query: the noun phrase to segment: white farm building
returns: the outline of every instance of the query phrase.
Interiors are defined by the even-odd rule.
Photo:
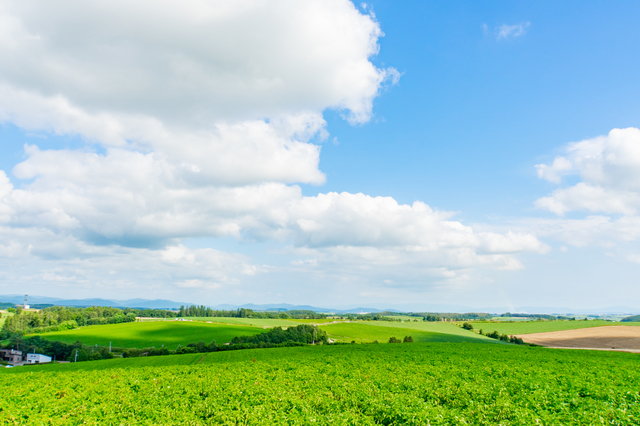
[[[27,358],[26,363],[31,364],[36,364],[47,363],[51,362],[51,357],[41,354],[29,353],[28,355],[27,353]]]

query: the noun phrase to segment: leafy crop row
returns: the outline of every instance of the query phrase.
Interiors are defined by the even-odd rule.
[[[89,362],[77,365],[13,369],[0,373],[0,386],[3,390],[3,402],[0,406],[0,424],[169,424],[276,425],[324,424],[449,425],[471,424],[484,425],[557,425],[610,424],[627,425],[640,423],[640,371],[636,368],[639,357],[634,354],[554,350],[523,346],[439,343],[431,344],[415,343],[410,345],[354,345],[287,348],[212,353],[202,357],[187,354],[189,365],[153,366],[153,362],[171,363],[181,358],[176,356],[128,360],[127,368],[117,368],[117,360]]]

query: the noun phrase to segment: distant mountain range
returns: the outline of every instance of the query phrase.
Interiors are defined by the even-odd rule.
[[[141,309],[178,309],[182,306],[195,305],[194,303],[176,302],[169,300],[158,299],[154,300],[140,299],[121,300],[96,298],[86,299],[67,299],[30,295],[27,300],[30,305],[45,304],[80,307],[99,306],[125,308],[127,307]],[[275,311],[308,310],[316,312],[326,313],[330,312],[337,313],[377,313],[383,311],[378,309],[360,307],[350,309],[340,310],[316,307],[308,305],[276,304],[267,304],[263,305],[249,304],[240,305],[224,304],[213,306],[208,306],[213,309],[224,310],[232,310],[240,308],[251,309],[257,311]],[[24,303],[24,295],[17,295],[0,295],[0,302],[19,304]],[[389,310],[387,311],[400,312],[395,310]]]
[[[84,299],[70,299],[54,298],[42,296],[28,296],[29,305],[44,304],[49,304],[61,306],[87,307],[92,306],[116,307],[123,308],[128,307],[142,309],[177,309],[182,305],[191,305],[188,303],[183,303],[160,299],[154,300],[140,299],[118,300],[111,300],[98,298]],[[5,302],[19,304],[24,303],[24,295],[0,295],[0,302]]]
[[[628,315],[640,314],[640,309],[621,306],[593,309],[577,309],[562,307],[534,307],[530,306],[518,307],[498,307],[475,309],[463,306],[443,305],[429,305],[420,307],[414,306],[403,306],[398,309],[380,309],[368,307],[360,307],[344,309],[325,308],[308,305],[283,304],[245,304],[241,305],[227,304],[221,304],[209,307],[220,310],[231,310],[241,308],[251,309],[257,311],[275,311],[308,310],[321,313],[335,313],[340,314],[353,313],[357,314],[387,312],[477,312],[500,313],[510,312],[514,313],[547,314],[565,315],[569,314],[584,315],[589,314],[600,315],[611,314],[615,315],[620,314]],[[195,305],[195,303],[179,302],[161,299],[152,300],[144,299],[132,299],[124,300],[93,298],[89,299],[66,299],[41,296],[29,296],[28,303],[32,305],[45,304],[80,307],[97,306],[146,309],[177,309],[181,306]],[[24,303],[24,295],[0,295],[0,302],[19,304]]]

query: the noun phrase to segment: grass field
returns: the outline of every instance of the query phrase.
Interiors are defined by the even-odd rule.
[[[303,323],[304,320],[274,319],[261,319],[247,318],[225,317],[185,317],[185,319],[196,321],[218,323],[238,325],[246,325],[260,327],[266,327],[270,328],[279,326],[282,327],[286,327],[295,326]]]
[[[137,322],[118,324],[89,326],[71,330],[40,334],[44,338],[72,344],[78,340],[87,345],[109,346],[110,342],[113,347],[130,348],[160,347],[163,345],[170,349],[175,349],[179,344],[184,346],[189,343],[196,343],[200,341],[208,343],[215,339],[218,344],[229,342],[235,336],[251,335],[264,332],[263,328],[240,325],[218,324],[209,324],[202,322],[191,322],[164,321],[160,322]]]
[[[462,329],[454,325],[449,324],[450,328],[440,327],[442,328],[434,327],[429,331],[427,327],[421,328],[417,326],[427,323],[401,323],[377,321],[372,321],[368,322],[360,322],[324,325],[319,328],[326,331],[331,339],[342,342],[350,342],[355,340],[358,343],[369,343],[376,340],[381,343],[387,343],[390,337],[395,337],[402,340],[405,336],[411,336],[415,342],[455,342],[472,341],[495,342],[497,341]],[[415,326],[412,328],[403,328],[402,325],[410,325]]]
[[[310,324],[319,324],[335,322],[340,320],[334,319],[271,319],[224,317],[183,317],[183,318],[191,321],[195,321],[217,323],[243,325],[247,325],[270,328],[279,326],[284,327],[294,326],[305,323]],[[163,321],[163,318],[155,318],[151,319],[145,318],[142,322],[148,322]]]
[[[485,339],[489,339],[485,336],[481,336],[472,332],[463,329],[459,326],[453,323],[441,322],[417,322],[419,323],[410,322],[400,323],[396,322],[374,321],[366,321],[365,324],[383,327],[398,328],[421,331],[447,334]]]
[[[606,321],[600,320],[591,320],[589,321],[536,321],[509,323],[495,322],[472,322],[474,329],[482,329],[484,333],[489,332],[497,331],[501,334],[515,335],[526,334],[549,332],[593,327],[619,325],[628,326],[640,326],[640,323],[626,322],[627,323]]]
[[[0,321],[0,328],[2,328],[7,317],[13,315],[13,313],[9,313],[8,311],[0,311],[1,316]]]
[[[137,424],[304,425],[312,424],[393,425],[560,425],[608,424],[627,425],[640,423],[640,406],[638,356],[634,354],[559,350],[531,347],[466,343],[415,343],[390,345],[347,345],[232,351],[206,354],[98,361],[73,364],[34,366],[0,370],[0,387],[3,391],[0,419],[1,424]]]
[[[494,317],[489,320],[499,322],[504,321],[508,322],[511,321],[519,321],[517,322],[524,321],[531,321],[531,319],[530,318],[518,317]]]

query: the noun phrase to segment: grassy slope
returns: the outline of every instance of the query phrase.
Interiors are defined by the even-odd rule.
[[[224,317],[186,317],[186,318],[194,321],[218,323],[240,325],[247,325],[261,327],[266,327],[270,328],[279,326],[284,327],[295,326],[302,323],[302,321],[282,319],[262,319],[246,318]]]
[[[464,424],[492,425],[497,424],[639,424],[640,411],[638,355],[589,351],[568,351],[505,345],[415,343],[392,345],[348,345],[232,351],[208,354],[200,363],[194,365],[200,358],[193,355],[88,362],[70,365],[22,367],[0,371],[0,387],[4,390],[0,423],[17,424],[317,424],[424,424],[441,425]]]
[[[13,315],[13,313],[10,313],[6,311],[3,311],[1,312],[2,318],[0,318],[0,328],[2,328],[7,317]]]
[[[481,336],[477,334],[464,329],[452,323],[442,322],[407,322],[401,323],[395,322],[373,321],[368,321],[364,324],[386,327],[401,328],[405,329],[439,333],[455,335],[480,339],[490,339],[485,336]]]
[[[456,326],[449,324],[452,328],[441,328],[436,332],[424,328],[420,330],[417,326],[421,323],[409,323],[416,326],[412,328],[404,328],[402,323],[372,321],[364,323],[360,322],[339,324],[332,324],[319,327],[328,333],[330,338],[338,341],[349,342],[354,340],[358,343],[364,343],[371,342],[375,340],[386,343],[391,336],[402,339],[406,336],[411,336],[415,342],[450,342],[479,341],[495,343],[497,341],[463,330]]]
[[[501,334],[513,335],[538,333],[586,328],[602,326],[640,326],[640,323],[626,322],[628,323],[595,320],[589,321],[537,321],[510,323],[482,322],[473,322],[472,324],[475,329],[481,329],[485,332],[490,332],[497,331]]]
[[[218,344],[229,342],[235,336],[251,335],[264,332],[263,328],[235,325],[209,324],[201,322],[187,322],[167,321],[165,322],[139,322],[119,324],[89,326],[72,330],[40,334],[44,338],[69,343],[73,343],[78,340],[87,345],[109,346],[110,341],[113,347],[140,348],[165,345],[168,349],[175,349],[178,344],[184,345],[201,341],[208,343],[215,339]]]

